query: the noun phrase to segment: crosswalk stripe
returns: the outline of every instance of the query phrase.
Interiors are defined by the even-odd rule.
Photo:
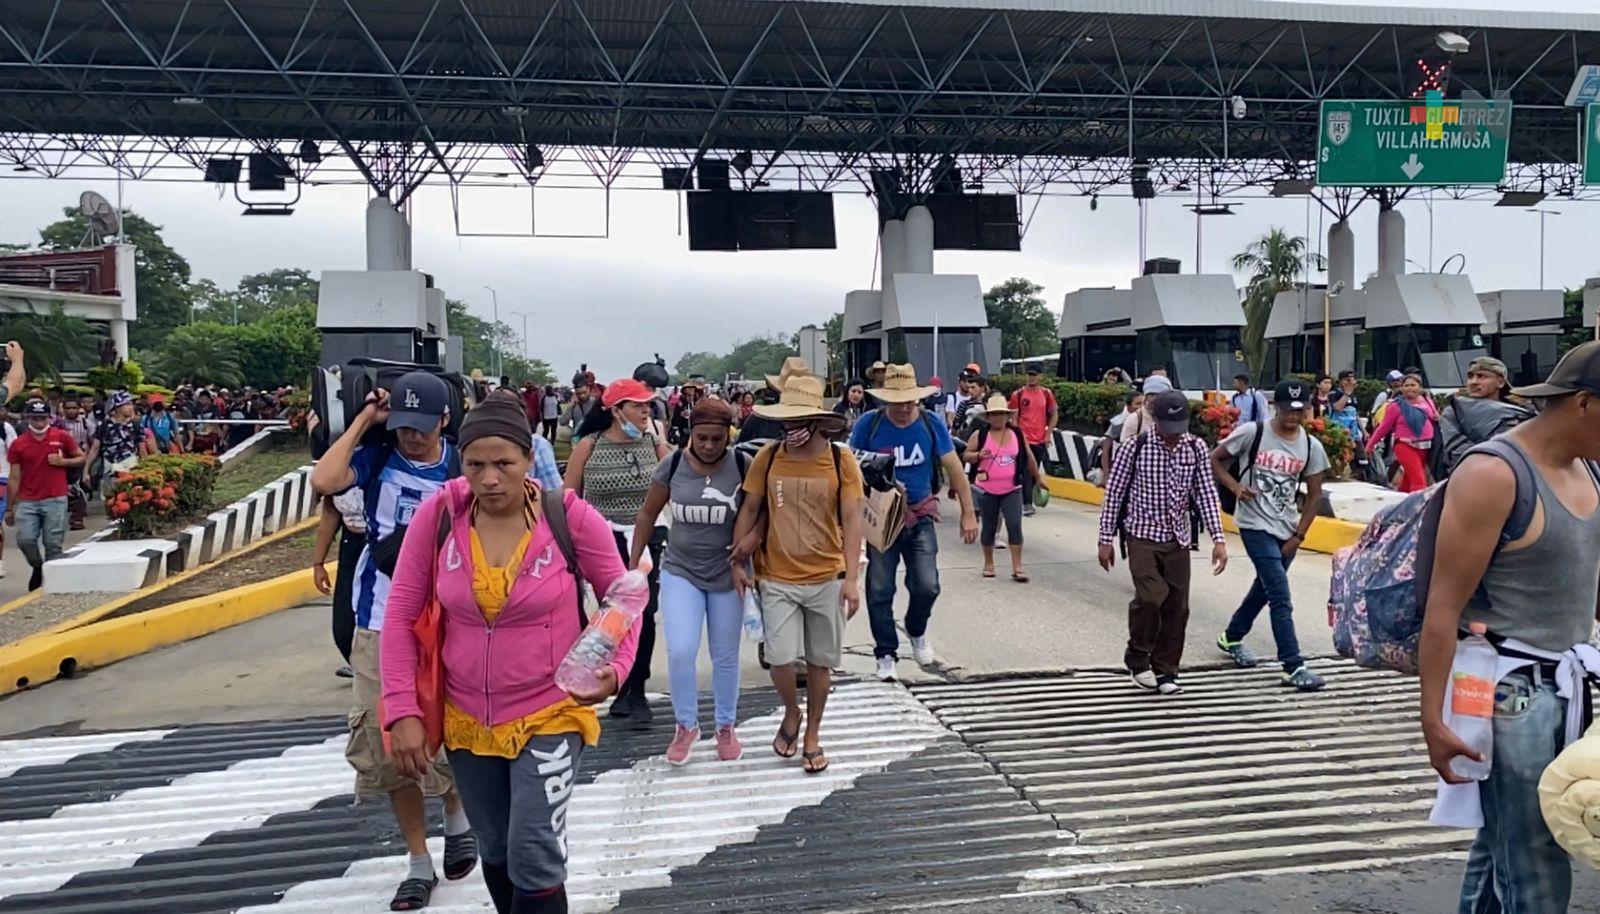
[[[0,778],[6,777],[23,768],[59,764],[80,756],[109,750],[128,743],[160,740],[173,731],[167,730],[144,730],[74,736],[0,740]]]
[[[1311,695],[1283,688],[1277,668],[1221,668],[1184,673],[1184,695],[1161,698],[1134,690],[1123,673],[1104,671],[1050,678],[918,686],[912,691],[1027,798],[1055,817],[1066,840],[1050,851],[1051,864],[1021,871],[1018,898],[1087,890],[1106,884],[1191,883],[1225,875],[1285,872],[1302,866],[1363,867],[1386,861],[1459,854],[1470,836],[1460,831],[1434,828],[1425,821],[1435,783],[1417,725],[1416,679],[1360,669],[1342,661],[1318,658],[1310,663],[1329,680],[1326,690]]]

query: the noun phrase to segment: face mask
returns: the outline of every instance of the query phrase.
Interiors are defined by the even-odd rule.
[[[805,446],[811,440],[813,432],[810,426],[786,427],[784,435],[785,441],[790,447],[797,448]]]
[[[631,422],[624,420],[619,420],[621,429],[626,437],[631,441],[639,439],[642,435],[642,430]]]

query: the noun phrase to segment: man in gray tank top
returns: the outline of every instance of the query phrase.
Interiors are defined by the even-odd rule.
[[[1484,622],[1491,634],[1516,639],[1542,651],[1561,652],[1589,639],[1595,622],[1600,581],[1600,493],[1587,462],[1600,459],[1600,342],[1587,342],[1567,353],[1544,383],[1514,391],[1536,402],[1540,414],[1504,436],[1531,464],[1538,503],[1527,533],[1501,547],[1499,535],[1516,499],[1516,478],[1510,463],[1489,454],[1471,454],[1458,465],[1446,488],[1420,646],[1421,720],[1432,766],[1449,783],[1465,783],[1450,767],[1455,756],[1476,757],[1449,729],[1442,714],[1459,630],[1469,622]],[[1491,772],[1481,784],[1483,823],[1469,856],[1459,911],[1566,912],[1571,894],[1571,864],[1543,821],[1537,791],[1540,776],[1565,742],[1566,699],[1559,698],[1549,663],[1537,663],[1504,677],[1496,687]]]

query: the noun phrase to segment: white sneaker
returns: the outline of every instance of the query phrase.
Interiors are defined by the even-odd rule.
[[[927,666],[934,664],[935,658],[928,636],[912,637],[910,639],[915,661],[920,665]]]
[[[1131,674],[1130,678],[1134,685],[1145,691],[1155,691],[1158,687],[1158,682],[1156,676],[1153,671],[1148,669]]]
[[[5,574],[4,570],[3,563],[0,563],[0,578],[4,578]]]
[[[877,666],[876,675],[880,681],[889,682],[896,681],[897,677],[895,667],[896,662],[894,657],[890,656],[877,657]]]

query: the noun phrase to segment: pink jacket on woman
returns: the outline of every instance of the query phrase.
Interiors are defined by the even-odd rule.
[[[1430,396],[1425,393],[1412,404],[1427,415],[1421,435],[1414,435],[1407,424],[1402,420],[1399,401],[1406,399],[1401,395],[1384,406],[1382,421],[1369,437],[1366,452],[1371,453],[1392,431],[1397,441],[1409,444],[1415,444],[1431,441],[1438,418],[1437,407]]]
[[[436,590],[444,613],[443,665],[447,700],[491,727],[535,713],[567,696],[554,680],[555,670],[581,633],[574,578],[546,525],[537,525],[504,609],[492,627],[486,623],[473,592],[470,529],[471,492],[466,478],[455,478],[428,499],[416,510],[398,557],[379,647],[385,728],[407,716],[421,716],[415,696],[418,646],[412,627],[429,596]],[[582,577],[600,595],[625,572],[610,526],[594,508],[567,489],[561,494]],[[619,684],[626,678],[635,658],[639,631],[636,625],[624,639],[612,664]],[[451,511],[451,533],[432,564],[441,510]]]

